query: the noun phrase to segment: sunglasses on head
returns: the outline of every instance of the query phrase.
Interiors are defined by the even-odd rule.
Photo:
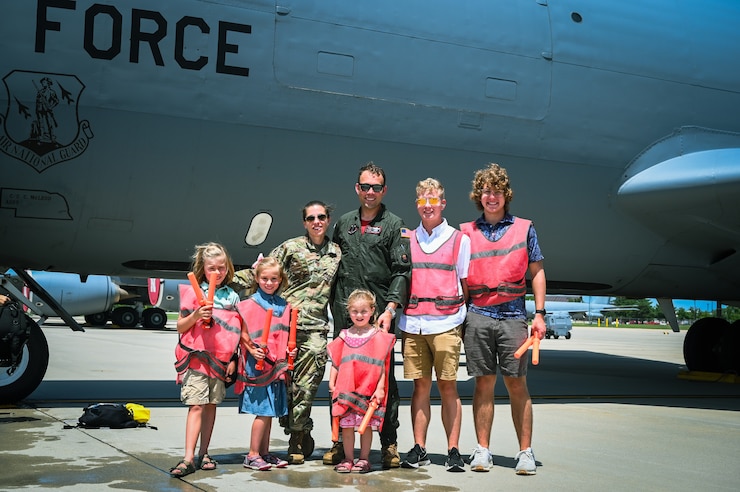
[[[378,184],[374,184],[358,183],[360,190],[364,192],[370,191],[371,187],[374,192],[378,193],[382,191],[384,187],[384,185]]]
[[[440,204],[442,200],[438,197],[431,197],[429,198],[418,198],[415,203],[419,206],[424,206],[428,202],[431,206],[435,206]]]
[[[304,218],[304,221],[308,222],[312,222],[316,220],[317,219],[320,221],[324,221],[329,217],[325,214],[320,214],[316,216],[311,215]]]

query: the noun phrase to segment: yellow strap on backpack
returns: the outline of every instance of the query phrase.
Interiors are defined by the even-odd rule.
[[[126,407],[132,415],[134,420],[138,423],[143,424],[148,422],[150,418],[150,410],[142,405],[134,403],[126,403]]]

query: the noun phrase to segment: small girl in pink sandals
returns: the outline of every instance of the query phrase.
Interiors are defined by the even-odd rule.
[[[332,395],[332,415],[339,419],[345,455],[345,459],[334,467],[338,473],[358,472],[367,473],[373,469],[368,459],[372,442],[372,432],[361,433],[359,460],[354,461],[354,436],[373,401],[378,406],[367,427],[377,431],[382,425],[385,412],[385,403],[387,396],[387,382],[391,359],[392,350],[396,340],[395,336],[384,331],[374,325],[376,305],[375,295],[366,290],[354,290],[348,298],[347,307],[352,325],[341,332],[327,347],[332,364],[330,372],[329,389]]]

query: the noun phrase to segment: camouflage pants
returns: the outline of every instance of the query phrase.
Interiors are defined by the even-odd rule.
[[[305,331],[297,330],[297,341],[298,353],[294,362],[294,370],[288,390],[288,415],[279,419],[280,425],[285,428],[286,433],[305,430],[310,431],[313,427],[313,422],[310,416],[313,402],[325,372],[328,356],[326,349],[327,345],[327,333],[319,331]]]

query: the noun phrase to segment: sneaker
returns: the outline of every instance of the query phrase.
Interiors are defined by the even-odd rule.
[[[253,469],[251,470],[266,471],[268,470],[273,466],[267,462],[260,456],[250,457],[247,455],[245,458],[243,465],[246,468]]]
[[[415,469],[421,466],[428,466],[431,462],[428,458],[427,451],[418,444],[415,444],[413,448],[408,452],[405,460],[401,463],[401,467],[406,468],[411,468]]]
[[[263,460],[269,464],[273,465],[277,468],[284,468],[288,466],[288,461],[282,459],[272,454],[267,454],[262,456]]]
[[[532,475],[536,474],[536,469],[537,469],[534,455],[530,447],[525,450],[518,452],[515,458],[517,460],[517,464],[515,468],[516,474],[521,475]]]
[[[394,443],[387,446],[383,446],[381,450],[382,458],[382,468],[385,469],[396,468],[400,467],[400,457],[397,448],[397,444]]]
[[[493,467],[493,458],[489,450],[479,445],[477,445],[470,457],[471,470],[478,472],[487,472]]]
[[[340,463],[345,457],[344,449],[342,442],[334,442],[331,449],[326,452],[323,457],[323,463],[326,465],[336,465]]]
[[[463,472],[465,464],[457,448],[453,446],[448,453],[447,458],[445,462],[445,467],[447,471],[454,472]]]

